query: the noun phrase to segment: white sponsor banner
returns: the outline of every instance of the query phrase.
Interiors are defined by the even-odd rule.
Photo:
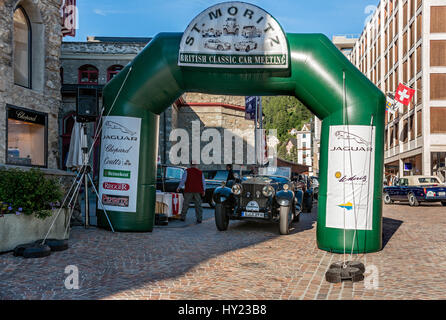
[[[105,210],[128,212],[136,212],[137,191],[139,160],[141,119],[139,118],[116,116],[107,116],[103,118],[103,124],[101,140],[100,174],[99,187],[99,196]],[[97,208],[102,209],[100,202]]]
[[[330,126],[328,161],[327,197],[326,218],[326,226],[332,228],[347,229],[372,230],[374,170],[375,166],[375,127],[368,126],[352,125],[348,126],[342,125],[337,126]]]
[[[247,3],[239,2],[225,2],[213,6],[200,13],[188,26],[183,35],[180,45],[178,65],[183,66],[233,68],[275,68],[284,69],[288,68],[288,45],[286,37],[281,27],[273,17],[261,8]]]

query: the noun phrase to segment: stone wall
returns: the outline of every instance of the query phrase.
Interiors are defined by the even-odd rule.
[[[41,0],[37,1],[25,0],[21,1],[13,0],[1,0],[0,5],[0,143],[0,163],[5,163],[6,153],[6,104],[47,113],[48,117],[48,168],[57,168],[59,154],[58,127],[58,115],[61,102],[60,85],[60,58],[61,32],[59,8],[61,4],[59,0]],[[14,84],[13,53],[13,13],[17,5],[21,5],[25,9],[31,20],[32,36],[32,88],[25,88]]]
[[[177,128],[181,128],[187,131],[190,138],[190,143],[189,154],[192,155],[192,138],[194,135],[192,132],[192,126],[193,122],[199,123],[200,127],[200,137],[206,129],[215,129],[220,133],[221,153],[220,164],[206,164],[200,161],[200,168],[209,170],[218,169],[223,169],[226,163],[235,163],[236,157],[236,151],[234,147],[229,150],[224,151],[224,133],[226,129],[236,136],[243,138],[243,164],[247,164],[249,159],[248,154],[252,155],[254,143],[253,132],[254,134],[254,122],[250,120],[245,120],[245,113],[244,108],[245,96],[240,96],[213,95],[196,93],[184,93],[183,97],[185,104],[179,108]],[[208,141],[200,141],[200,151],[210,142]],[[225,152],[230,152],[230,161],[225,161]],[[248,134],[243,137],[242,133]]]

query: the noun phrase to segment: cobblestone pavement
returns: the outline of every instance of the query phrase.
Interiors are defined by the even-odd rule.
[[[174,222],[170,228],[156,227],[152,233],[113,233],[95,228],[87,229],[79,227],[72,230],[69,250],[55,253],[44,259],[26,259],[15,257],[10,253],[0,255],[0,299],[446,299],[446,283],[442,278],[446,271],[446,209],[438,205],[429,205],[413,208],[406,205],[384,205],[384,250],[361,257],[362,261],[377,268],[379,284],[377,288],[366,286],[364,282],[354,283],[330,284],[325,281],[324,275],[330,263],[341,260],[343,255],[329,253],[317,249],[315,237],[316,210],[311,214],[304,214],[289,236],[278,236],[277,225],[248,222],[231,222],[228,232],[217,232],[211,210],[207,210],[202,224],[195,224],[193,208],[189,213],[189,220],[184,223]],[[65,269],[68,265],[77,265],[80,275],[80,289],[68,290],[64,287]]]

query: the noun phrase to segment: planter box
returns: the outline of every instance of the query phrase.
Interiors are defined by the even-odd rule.
[[[37,218],[33,215],[28,216],[23,214],[19,215],[11,214],[7,214],[0,218],[0,252],[3,252],[12,250],[18,245],[35,241],[44,238],[54,219],[59,209],[54,209],[52,215],[43,220]],[[49,234],[48,238],[63,239],[66,227],[69,223],[69,209],[62,209]],[[66,238],[68,238],[70,230],[68,229]]]

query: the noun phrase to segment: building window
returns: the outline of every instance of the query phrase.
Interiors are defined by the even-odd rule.
[[[13,41],[14,73],[14,83],[31,89],[31,26],[30,21],[24,9],[20,6],[14,11],[13,20],[13,35],[14,43]]]
[[[433,152],[435,153],[431,153],[431,171],[432,175],[436,175],[441,178],[442,181],[445,182],[446,174],[446,152]]]
[[[47,128],[48,118],[47,114],[26,109],[19,108],[8,104],[6,109],[7,115],[7,125],[6,144],[7,148],[6,163],[17,165],[47,167]]]
[[[107,81],[109,81],[124,68],[123,67],[122,65],[113,65],[107,69]]]
[[[97,68],[91,65],[84,65],[79,68],[78,77],[78,83],[81,84],[98,84],[98,75],[99,73]]]

